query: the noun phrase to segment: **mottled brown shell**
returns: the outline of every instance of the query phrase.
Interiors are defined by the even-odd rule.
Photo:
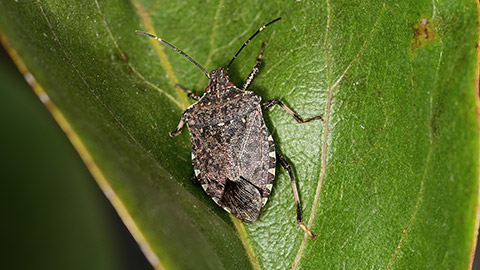
[[[274,143],[263,118],[260,102],[261,98],[253,92],[241,90],[233,86],[229,86],[225,92],[217,95],[206,94],[196,103],[191,106],[183,113],[191,135],[192,148],[192,160],[195,176],[207,194],[220,206],[240,219],[246,222],[253,222],[257,220],[270,194],[275,176],[275,169],[276,159]]]

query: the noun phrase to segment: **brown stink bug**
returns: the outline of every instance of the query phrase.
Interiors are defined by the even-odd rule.
[[[290,177],[295,199],[297,212],[297,222],[302,229],[314,239],[315,235],[303,224],[301,206],[292,169],[285,159],[275,150],[274,141],[266,125],[261,111],[274,105],[279,105],[295,118],[298,123],[304,123],[314,120],[322,119],[321,115],[311,118],[303,119],[280,101],[274,99],[261,104],[261,97],[253,92],[247,90],[259,70],[266,43],[263,43],[256,64],[243,85],[242,89],[237,88],[229,79],[228,72],[231,65],[241,51],[258,33],[271,24],[282,18],[278,18],[261,27],[246,41],[234,56],[226,68],[219,68],[207,73],[204,68],[182,51],[164,40],[155,36],[141,31],[136,32],[156,39],[184,56],[202,70],[209,79],[209,83],[205,89],[206,93],[199,97],[190,90],[179,85],[175,86],[182,89],[196,102],[183,112],[178,126],[169,136],[177,136],[186,122],[190,132],[192,147],[192,160],[194,171],[193,180],[201,185],[204,190],[213,200],[217,204],[233,215],[245,222],[253,222],[257,220],[271,192],[275,176],[275,169],[277,161],[286,169]]]

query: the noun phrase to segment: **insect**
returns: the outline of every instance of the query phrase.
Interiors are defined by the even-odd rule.
[[[176,136],[182,132],[182,128],[186,123],[190,132],[192,147],[193,181],[200,184],[204,190],[213,200],[217,204],[230,213],[245,222],[254,222],[258,219],[262,209],[265,205],[272,190],[277,162],[288,172],[291,182],[296,204],[297,224],[313,239],[315,235],[303,222],[301,206],[292,169],[286,159],[276,151],[274,141],[266,125],[261,111],[278,104],[299,123],[304,123],[316,120],[323,120],[321,115],[310,118],[304,119],[295,113],[279,100],[273,99],[261,104],[261,97],[253,92],[246,91],[259,71],[266,43],[263,43],[255,65],[240,90],[229,79],[228,75],[230,66],[247,44],[260,32],[268,26],[280,20],[281,16],[260,27],[240,48],[229,63],[226,68],[217,68],[208,73],[203,67],[182,51],[166,41],[151,34],[139,31],[135,32],[156,39],[184,56],[204,72],[209,81],[202,96],[198,96],[191,90],[179,85],[174,86],[182,89],[196,102],[185,110],[177,127],[169,136]]]

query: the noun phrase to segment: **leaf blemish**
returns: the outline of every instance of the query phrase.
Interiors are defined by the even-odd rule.
[[[122,51],[123,52],[120,52],[121,57],[124,61],[128,61],[128,58],[126,54]]]
[[[423,47],[427,44],[433,42],[431,41],[435,41],[437,37],[437,33],[435,31],[435,27],[434,22],[430,19],[429,18],[424,16],[420,20],[415,27],[413,33],[414,31],[413,36],[411,40],[411,45],[410,50],[413,55],[416,51],[416,50]]]

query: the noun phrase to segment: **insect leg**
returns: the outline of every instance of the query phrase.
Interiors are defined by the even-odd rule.
[[[176,136],[181,133],[182,128],[185,122],[185,117],[183,113],[180,121],[177,127],[177,128],[173,131],[168,134],[172,137]]]
[[[177,85],[176,83],[175,88],[179,88],[186,92],[189,98],[190,98],[197,101],[200,100],[201,97],[196,95],[197,94],[194,94],[192,90],[186,88],[178,84]]]
[[[301,205],[294,177],[293,172],[290,166],[286,160],[278,153],[276,153],[277,159],[282,167],[288,172],[291,182],[294,195],[296,204],[297,218],[297,223],[300,227],[306,233],[313,239],[317,236],[308,228],[304,225],[303,220],[301,209]]]
[[[249,86],[258,72],[261,64],[261,60],[263,59],[264,49],[267,43],[268,42],[263,42],[261,48],[260,53],[257,58],[256,60],[256,64],[247,78],[242,88],[245,91]]]
[[[262,109],[265,109],[272,106],[277,105],[281,106],[284,110],[292,116],[300,124],[308,122],[315,120],[323,120],[323,117],[320,115],[310,118],[303,119],[303,118],[294,112],[288,107],[280,101],[275,99],[272,99],[262,104]]]

